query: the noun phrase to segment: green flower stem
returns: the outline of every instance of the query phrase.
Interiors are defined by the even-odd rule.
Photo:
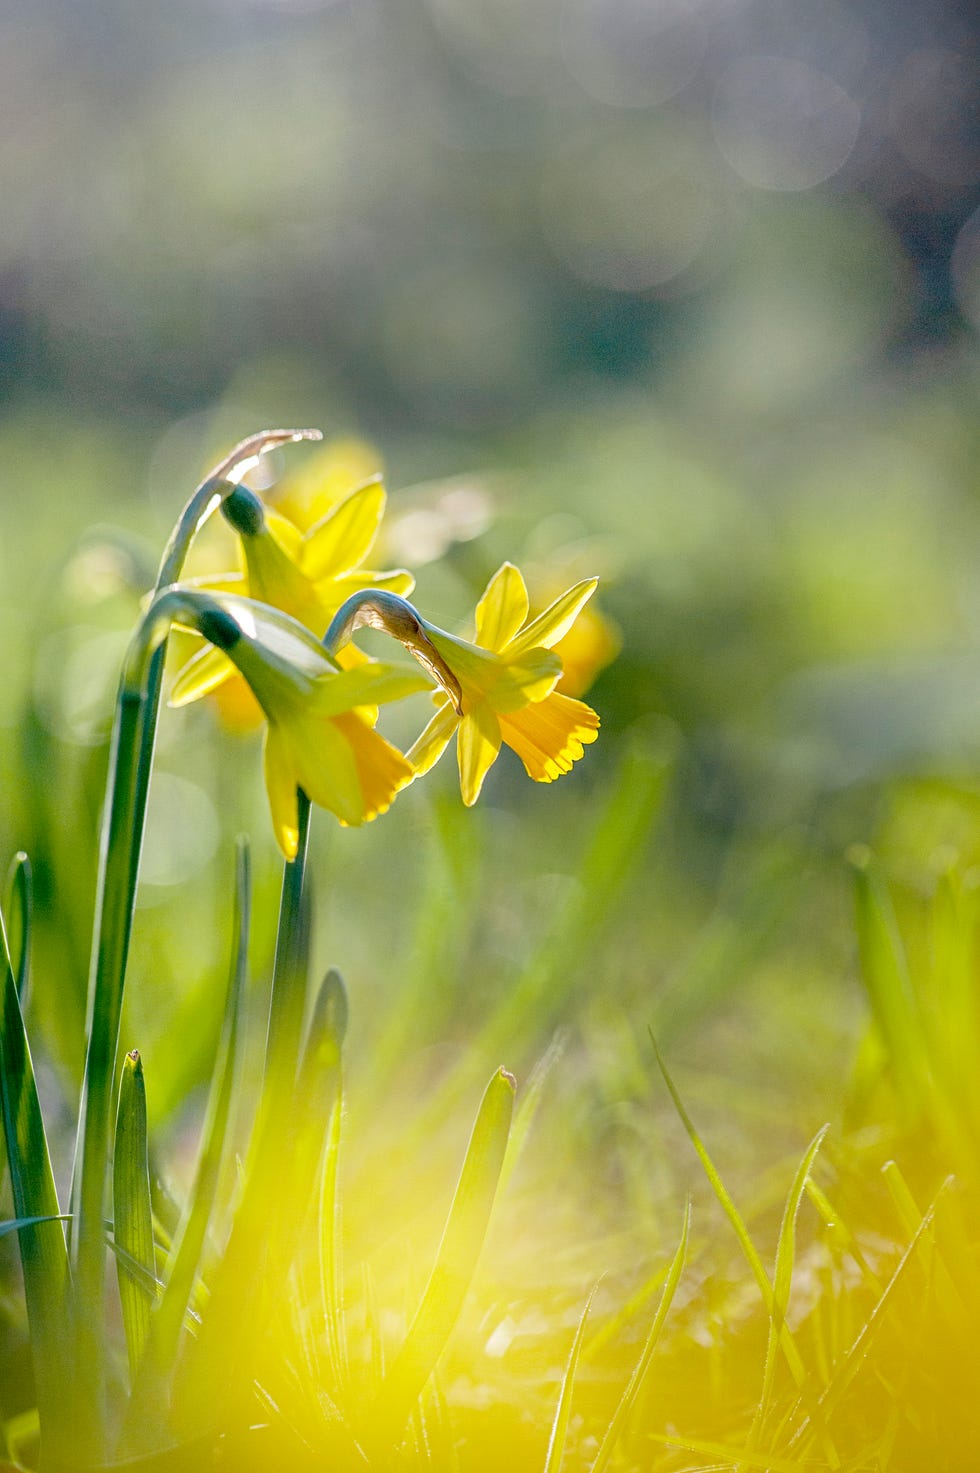
[[[298,789],[298,844],[296,857],[284,865],[271,995],[266,1055],[266,1078],[274,1099],[289,1100],[300,1053],[308,977],[309,917],[304,891],[309,835],[311,804],[303,789]]]
[[[87,1005],[87,1049],[77,1130],[72,1199],[78,1213],[78,1229],[72,1241],[75,1276],[76,1348],[76,1412],[80,1455],[96,1463],[105,1453],[105,1352],[103,1314],[105,1255],[102,1224],[115,1067],[124,983],[161,694],[166,640],[172,620],[184,607],[175,595],[159,593],[179,577],[194,534],[233,489],[236,479],[267,450],[293,440],[320,438],[316,430],[265,431],[240,443],[197,489],[178,520],[162,559],[152,611],[136,632],[121,684],[110,751],[106,807],[103,821]]]

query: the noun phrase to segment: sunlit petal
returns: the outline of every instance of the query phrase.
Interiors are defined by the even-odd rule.
[[[503,739],[520,757],[530,777],[539,782],[549,782],[570,771],[573,763],[582,756],[584,746],[595,741],[598,733],[599,719],[596,713],[584,703],[555,692],[539,703],[530,705],[500,717],[500,726]]]
[[[321,715],[332,716],[363,706],[371,706],[396,700],[421,691],[432,689],[432,681],[416,666],[400,666],[371,661],[337,673],[329,680],[321,683],[311,699],[311,708]]]
[[[315,582],[327,576],[338,577],[356,568],[368,554],[376,538],[383,514],[386,500],[385,490],[379,479],[357,489],[310,529],[304,538],[301,555],[301,569],[308,578]]]
[[[360,788],[362,811],[357,822],[368,821],[387,810],[397,792],[415,777],[415,769],[405,756],[373,730],[358,714],[351,712],[333,719],[335,726],[347,740],[354,757]]]
[[[480,704],[461,718],[459,728],[457,750],[462,800],[466,806],[471,806],[477,801],[487,772],[497,757],[501,743],[501,729],[496,717],[486,704]]]
[[[177,675],[169,696],[169,706],[181,707],[215,690],[236,673],[234,665],[224,653],[209,644],[196,653]]]
[[[354,754],[349,743],[339,730],[335,719],[305,716],[288,727],[288,742],[297,785],[302,787],[313,802],[329,810],[345,823],[356,825],[364,820],[364,807]]]
[[[543,701],[554,688],[562,673],[561,659],[549,649],[533,648],[516,659],[500,662],[496,679],[489,691],[489,699],[493,709],[501,713],[518,709],[530,702]]]
[[[365,589],[377,589],[405,596],[414,591],[415,577],[407,569],[397,569],[386,571],[359,569],[353,572],[316,582],[317,590],[337,609],[352,593]]]
[[[416,773],[420,775],[430,770],[445,750],[457,727],[459,719],[449,699],[442,699],[435,713],[419,737],[406,754]]]
[[[287,859],[295,859],[298,847],[298,817],[297,784],[287,745],[280,730],[271,724],[267,730],[264,751],[264,775],[275,835],[280,848]]]
[[[577,583],[558,598],[544,611],[524,627],[508,647],[507,654],[516,654],[536,646],[551,648],[568,632],[580,611],[592,596],[598,584],[598,579],[590,578]]]
[[[491,578],[476,609],[476,642],[485,648],[499,652],[517,633],[528,616],[529,600],[525,582],[519,570],[511,563],[505,562]]]

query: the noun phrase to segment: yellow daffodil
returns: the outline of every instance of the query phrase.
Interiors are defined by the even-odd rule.
[[[282,611],[236,595],[180,588],[174,591],[194,617],[178,615],[178,622],[201,634],[226,655],[248,684],[269,722],[265,738],[264,773],[277,842],[288,860],[296,856],[298,840],[297,788],[302,788],[311,801],[333,812],[343,825],[359,825],[386,811],[398,790],[412,780],[416,771],[403,755],[373,729],[369,713],[380,704],[432,687],[422,671],[373,661],[339,671],[310,632]]]
[[[355,594],[336,616],[325,638],[328,649],[340,644],[362,623],[384,628],[412,649],[445,688],[433,717],[407,755],[419,775],[434,765],[455,733],[462,797],[468,807],[477,800],[487,772],[505,743],[518,753],[530,778],[549,783],[568,771],[598,734],[599,718],[589,706],[554,689],[562,674],[562,662],[552,648],[565,636],[596,587],[595,578],[576,583],[534,619],[528,620],[529,600],[519,569],[505,562],[490,581],[476,609],[476,643],[472,643],[428,623],[405,600]]]
[[[375,540],[385,507],[385,490],[377,479],[353,491],[303,534],[288,520],[266,509],[253,493],[238,487],[223,504],[222,513],[240,536],[245,572],[197,579],[188,585],[208,591],[236,592],[286,612],[320,638],[336,610],[353,591],[372,586],[403,594],[411,591],[415,579],[404,569],[381,572],[360,568]],[[208,648],[195,655],[178,675],[171,698],[180,705],[214,691],[235,674],[235,665],[218,649]]]

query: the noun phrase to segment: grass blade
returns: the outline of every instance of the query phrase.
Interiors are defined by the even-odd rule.
[[[872,1341],[881,1326],[888,1303],[911,1263],[920,1250],[920,1245],[931,1230],[937,1206],[942,1194],[949,1189],[952,1179],[948,1178],[942,1185],[919,1224],[874,1307],[846,1354],[835,1370],[831,1381],[819,1399],[820,1418],[825,1424],[836,1409],[867,1355]],[[809,1417],[797,1430],[790,1443],[791,1450],[801,1442],[808,1429]]]
[[[126,1432],[127,1446],[134,1444],[139,1428],[147,1422],[150,1407],[158,1409],[175,1366],[181,1332],[197,1276],[223,1158],[236,1070],[241,1004],[246,978],[251,909],[250,855],[246,840],[239,841],[236,857],[235,909],[231,967],[223,1022],[203,1129],[194,1183],[186,1213],[177,1229],[165,1290],[152,1314],[145,1356],[134,1388]]]
[[[0,1238],[22,1229],[53,1221],[64,1222],[69,1221],[69,1214],[62,1214],[57,1214],[9,1219],[0,1222]]]
[[[544,1473],[560,1473],[565,1447],[570,1416],[573,1387],[584,1337],[587,1320],[598,1286],[592,1289],[579,1321],[564,1373],[547,1451]]]
[[[155,1263],[148,1161],[146,1096],[142,1063],[138,1050],[132,1050],[125,1057],[120,1085],[113,1168],[114,1241],[125,1255],[155,1278]],[[123,1323],[127,1347],[131,1380],[135,1379],[148,1333],[152,1298],[142,1277],[135,1275],[122,1256],[117,1256],[117,1272]]]
[[[9,959],[14,976],[22,1013],[27,1011],[30,980],[31,937],[33,908],[33,877],[29,856],[21,850],[14,856],[8,872],[4,895],[3,911],[6,922],[6,944],[9,948]]]
[[[6,927],[0,914],[0,932],[3,938],[3,995],[0,1007],[0,1108],[16,1219],[41,1219],[19,1229],[18,1236],[31,1338],[38,1408],[46,1454],[55,1462],[63,1455],[70,1430],[65,1419],[65,1389],[68,1373],[70,1278],[65,1237],[27,1038],[20,1006],[15,973],[10,964]]]
[[[341,1391],[348,1386],[348,1370],[343,1301],[343,1214],[340,1187],[340,1167],[344,1100],[343,1083],[340,1078],[328,1126],[321,1174],[319,1212],[319,1271],[321,1306],[334,1385]]]
[[[368,1421],[373,1447],[389,1445],[398,1440],[412,1407],[434,1369],[458,1317],[484,1241],[507,1146],[513,1108],[515,1081],[504,1069],[499,1069],[488,1084],[475,1122],[454,1197],[430,1278],[405,1340],[382,1387],[381,1394]]]
[[[754,1453],[758,1446],[769,1410],[773,1389],[781,1335],[789,1302],[795,1257],[796,1222],[803,1195],[816,1156],[830,1126],[826,1124],[812,1140],[797,1169],[786,1201],[777,1244],[774,1282],[762,1389],[758,1406],[748,1437],[746,1454]]]
[[[758,1286],[767,1314],[772,1317],[774,1300],[772,1283],[743,1218],[721,1179],[686,1109],[662,1056],[655,1037],[650,1029],[651,1041],[660,1071],[685,1130],[700,1160],[710,1185],[733,1229]],[[800,1394],[823,1437],[824,1452],[832,1468],[840,1468],[840,1460],[820,1412],[819,1405],[811,1390],[807,1371],[790,1330],[783,1320],[779,1332],[780,1347]]]
[[[199,1335],[180,1366],[175,1391],[182,1426],[199,1429],[213,1418],[217,1390],[225,1407],[249,1395],[256,1354],[261,1348],[270,1313],[286,1301],[288,1278],[308,1214],[316,1196],[320,1158],[340,1076],[341,1036],[347,1003],[339,973],[329,971],[318,995],[298,1074],[289,1096],[281,1102],[275,1081],[267,1076],[240,1200],[227,1245],[209,1285],[210,1297]],[[285,1138],[291,1142],[287,1153],[282,1149]]]
[[[856,918],[862,976],[879,1032],[887,1052],[899,1109],[907,1117],[915,1118],[921,1113],[928,1097],[928,1083],[924,1059],[922,1024],[909,973],[907,960],[888,891],[877,871],[869,851],[858,845],[850,854],[855,876]]]
[[[639,1359],[605,1434],[590,1473],[603,1473],[612,1458],[628,1417],[649,1369],[660,1335],[680,1279],[686,1257],[690,1223],[690,1204],[685,1210],[681,1237],[668,1271],[656,1314]]]
[[[488,1022],[480,1043],[481,1050],[490,1053],[513,1044],[513,1032],[527,1016],[536,1016],[539,1028],[547,1026],[558,998],[563,1009],[567,1004],[569,985],[590,975],[582,965],[597,937],[610,922],[623,889],[662,804],[671,765],[663,750],[636,746],[625,758],[581,866],[575,892],[521,977]],[[562,986],[556,989],[555,978],[562,978]]]

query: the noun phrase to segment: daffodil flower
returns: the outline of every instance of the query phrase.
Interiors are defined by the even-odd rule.
[[[267,719],[263,772],[277,841],[287,860],[295,858],[298,846],[298,787],[315,803],[331,811],[343,825],[357,826],[386,811],[395,796],[416,774],[408,759],[374,730],[370,718],[376,706],[432,687],[421,670],[372,661],[350,670],[339,670],[312,634],[300,623],[276,608],[233,594],[175,587],[156,599],[146,618],[161,628],[174,622],[203,636],[225,654],[248,683]]]
[[[360,624],[385,628],[409,647],[443,686],[434,716],[407,755],[418,775],[429,770],[443,753],[455,732],[462,798],[467,807],[476,802],[489,769],[504,743],[516,752],[532,780],[549,783],[568,771],[598,734],[599,717],[588,705],[556,691],[563,664],[553,648],[566,634],[596,588],[596,578],[577,582],[534,619],[528,620],[529,602],[524,580],[516,567],[505,562],[491,579],[476,609],[476,643],[445,632],[424,619],[404,599],[368,592],[353,595],[336,615],[323,641],[328,649],[339,648]]]
[[[303,534],[283,517],[266,509],[254,494],[240,486],[223,502],[222,513],[240,536],[245,572],[189,580],[186,586],[214,592],[234,592],[282,610],[307,627],[315,637],[320,639],[337,609],[353,591],[371,586],[402,594],[414,587],[414,577],[404,568],[382,572],[360,568],[376,538],[386,502],[384,487],[377,479],[353,491]],[[177,676],[171,702],[182,705],[215,690],[236,673],[234,664],[221,650],[210,648],[197,653]]]

